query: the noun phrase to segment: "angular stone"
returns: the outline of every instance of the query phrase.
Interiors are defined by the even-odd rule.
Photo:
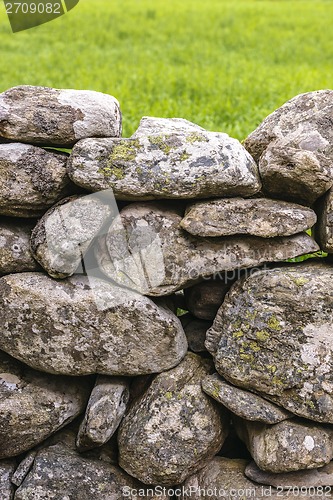
[[[254,483],[244,476],[244,471],[247,464],[247,460],[237,459],[232,459],[217,457],[207,463],[205,467],[196,474],[187,479],[184,485],[185,492],[180,496],[181,500],[185,500],[189,498],[199,500],[203,498],[204,491],[211,500],[244,500],[250,498],[257,500],[277,499],[280,498],[286,500],[295,496],[292,491],[288,494],[274,488],[260,485]],[[299,497],[307,499],[313,499],[318,500],[323,497],[323,492],[316,493],[312,491],[299,493]]]
[[[201,381],[203,377],[212,371],[212,364],[207,360],[202,360],[199,356],[189,353],[177,367],[156,377],[149,388],[140,399],[136,401],[125,417],[120,426],[118,435],[119,451],[119,464],[130,474],[147,484],[173,485],[181,482],[201,468],[220,448],[228,432],[228,416],[218,409],[215,403],[201,391]]]
[[[69,179],[66,172],[67,154],[48,151],[34,146],[17,143],[0,144],[0,173],[1,177],[0,194],[0,215],[34,218],[41,215],[56,202],[74,192],[74,188]]]
[[[117,429],[125,413],[129,397],[129,384],[126,379],[118,378],[112,378],[104,376],[98,376],[96,383],[89,400],[84,418],[81,424],[77,438],[77,446],[79,450],[85,450],[101,446],[109,440]]]
[[[312,204],[317,198],[325,193],[333,184],[333,168],[332,164],[333,156],[333,135],[330,123],[333,106],[333,90],[321,90],[298,95],[268,116],[256,130],[249,135],[244,144],[246,148],[258,163],[264,190],[274,197]]]
[[[207,351],[205,346],[206,334],[207,330],[212,326],[212,322],[197,319],[189,314],[180,317],[187,339],[189,345],[189,349],[193,352],[198,353]]]
[[[32,233],[31,240],[31,249],[35,258],[52,278],[64,278],[73,275],[80,264],[94,237],[99,234],[103,226],[112,214],[112,208],[100,193],[89,196],[66,198],[47,211],[37,224]]]
[[[19,487],[31,469],[38,451],[35,449],[31,451],[27,453],[27,454],[19,464],[11,478],[11,483],[17,487]]]
[[[228,278],[228,274],[226,274],[224,278],[208,279],[184,290],[187,309],[196,317],[200,319],[213,321],[216,315],[218,310],[223,302],[225,296],[234,281],[233,277]]]
[[[260,198],[247,199],[239,198],[233,198],[199,202],[189,205],[186,210],[185,216],[181,222],[181,227],[195,236],[210,237],[228,236],[238,234],[245,234],[267,238],[279,236],[289,236],[306,230],[312,227],[317,219],[315,212],[309,208],[296,204],[283,201]]]
[[[37,372],[23,365],[6,354],[0,352],[0,459],[18,455],[36,445],[80,414],[84,409],[88,399],[91,386],[90,379],[86,380],[64,377],[55,377]]]
[[[257,421],[269,424],[274,424],[292,417],[290,413],[261,397],[250,392],[231,385],[223,380],[218,374],[212,374],[204,378],[202,382],[202,387],[205,392],[219,402],[233,413],[238,416],[251,421]]]
[[[33,222],[30,222],[8,219],[1,217],[0,228],[0,276],[7,274],[29,271],[36,271],[39,267],[37,263],[34,259],[30,250],[30,237],[34,224]]]
[[[329,253],[333,253],[333,189],[330,189],[320,201],[317,206],[316,209],[318,217],[318,221],[315,227],[315,237],[321,249],[325,252]]]
[[[142,200],[202,198],[218,196],[250,196],[260,191],[261,185],[257,167],[252,158],[238,141],[223,133],[209,132],[189,122],[177,120],[156,119],[152,118],[144,121],[131,139],[87,139],[79,142],[73,149],[68,165],[68,174],[75,184],[94,192],[112,188],[116,198],[120,200]]]
[[[118,101],[112,96],[93,91],[85,90],[57,89],[37,86],[22,85],[10,89],[0,95],[0,136],[10,140],[48,146],[65,147],[71,147],[80,139],[88,137],[119,137],[121,133],[121,115]]]
[[[289,419],[270,426],[259,422],[251,422],[235,417],[233,421],[237,432],[239,436],[246,444],[254,460],[259,468],[263,470],[278,473],[317,468],[329,463],[333,457],[333,429],[329,426],[320,425],[296,419]]]
[[[156,305],[148,298],[96,278],[89,279],[85,276],[74,276],[62,281],[56,281],[40,273],[20,273],[6,276],[0,279],[0,312],[2,319],[2,329],[0,339],[0,348],[34,368],[51,373],[70,375],[85,375],[95,373],[110,375],[136,375],[159,372],[171,368],[179,363],[187,351],[187,341],[179,319],[167,309]]]
[[[293,413],[316,421],[333,423],[333,363],[332,324],[333,298],[332,287],[333,267],[326,264],[305,262],[268,270],[259,271],[248,278],[235,283],[229,292],[215,319],[212,327],[207,333],[206,347],[214,355],[216,368],[221,375],[233,384],[262,394],[266,398],[285,408]]]
[[[287,259],[306,253],[317,251],[319,247],[307,234],[303,233],[290,237],[266,239],[240,236],[225,238],[203,239],[186,234],[179,226],[181,219],[180,210],[164,203],[151,202],[130,204],[122,210],[120,216],[115,218],[104,241],[108,252],[101,246],[98,259],[104,273],[117,283],[145,294],[154,296],[167,295],[193,284],[199,280],[218,272],[250,267],[269,262]]]
[[[15,470],[16,466],[16,462],[13,460],[0,460],[0,496],[1,500],[14,500],[14,487],[12,483],[11,484],[11,479]]]

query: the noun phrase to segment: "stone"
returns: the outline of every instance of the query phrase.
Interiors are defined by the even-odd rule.
[[[31,247],[34,257],[52,278],[61,279],[73,275],[80,265],[95,236],[99,234],[107,221],[113,213],[113,208],[105,197],[104,193],[98,193],[88,196],[65,198],[49,209],[43,217],[39,220],[32,233],[31,240]]]
[[[259,169],[265,192],[272,196],[304,203],[310,205],[333,185],[333,168],[332,164],[333,156],[333,134],[330,124],[333,106],[333,90],[321,90],[302,94],[295,97],[268,116],[255,131],[250,134],[244,143],[245,147],[259,164]]]
[[[318,217],[318,221],[315,227],[315,238],[323,251],[329,253],[329,254],[333,253],[333,189],[330,189],[325,195],[318,203],[316,209]]]
[[[203,198],[219,196],[252,196],[260,190],[261,184],[257,166],[240,142],[223,133],[209,132],[195,125],[185,121],[150,118],[143,121],[134,136],[128,139],[86,139],[81,141],[74,147],[68,163],[68,174],[75,184],[93,192],[112,188],[117,199],[130,201],[139,200]]]
[[[11,479],[16,467],[16,463],[15,460],[0,460],[0,496],[1,500],[14,500],[14,487],[12,483],[11,484]]]
[[[148,298],[96,278],[77,275],[58,282],[41,273],[22,273],[5,276],[0,279],[0,312],[2,319],[0,342],[0,349],[36,369],[50,373],[76,376],[97,373],[107,375],[127,375],[132,376],[158,372],[170,369],[179,363],[187,351],[187,341],[179,319],[170,311],[157,305]]]
[[[186,209],[185,216],[180,224],[183,229],[196,236],[211,237],[228,236],[238,234],[244,234],[268,238],[279,236],[288,236],[302,232],[312,227],[316,222],[317,218],[315,212],[309,208],[293,203],[263,198],[253,198],[249,199],[239,198],[221,199],[192,203]]]
[[[233,276],[228,277],[228,273],[225,273],[224,277],[212,279],[208,279],[184,290],[184,294],[187,308],[196,318],[209,321],[213,321],[223,301],[226,294],[230,288],[234,280]]]
[[[84,409],[88,399],[91,388],[91,383],[89,379],[83,380],[78,378],[58,377],[43,374],[31,369],[4,353],[0,352],[0,458],[6,458],[18,455],[40,443],[50,435],[68,423],[80,414]]]
[[[256,266],[268,262],[274,262],[319,250],[317,244],[305,233],[289,237],[265,239],[254,237],[237,236],[226,238],[203,239],[186,234],[179,226],[182,216],[179,208],[170,206],[170,203],[154,202],[132,203],[121,210],[120,216],[115,218],[100,248],[96,250],[101,269],[106,275],[120,285],[136,290],[141,293],[153,296],[167,295],[193,284],[215,273]]]
[[[146,484],[159,484],[167,486],[180,483],[205,465],[206,461],[213,457],[221,447],[228,432],[228,416],[216,406],[215,402],[201,391],[201,381],[204,376],[211,372],[213,368],[210,361],[201,359],[198,355],[189,353],[177,367],[164,373],[157,375],[146,392],[132,406],[121,423],[118,434],[119,454],[119,465],[131,475]]]
[[[305,421],[296,418],[283,421],[273,425],[269,425],[258,422],[253,422],[234,417],[233,422],[240,438],[244,441],[254,460],[257,465],[261,470],[278,473],[317,468],[329,463],[333,457],[333,431],[332,427]]]
[[[289,490],[293,488],[296,493],[298,487],[300,492],[304,492],[306,488],[311,489],[324,486],[333,486],[333,461],[324,466],[317,469],[293,471],[294,472],[278,473],[274,473],[260,470],[254,461],[253,461],[245,467],[245,475],[251,480],[264,485],[269,485],[280,489]],[[332,492],[332,488],[324,488],[323,493],[322,491],[323,496],[328,496]]]
[[[11,483],[17,487],[19,487],[31,469],[38,451],[35,449],[31,451],[27,453],[27,454],[19,464],[16,469],[11,478]]]
[[[14,141],[25,142],[34,144],[67,148],[73,146],[78,140],[90,137],[119,137],[121,133],[121,115],[118,101],[112,96],[93,91],[85,90],[59,89],[37,86],[22,85],[10,89],[0,95],[0,137]]]
[[[101,446],[111,439],[114,433],[117,429],[125,413],[129,398],[129,384],[127,380],[122,378],[114,378],[103,376],[99,376],[90,397],[85,414],[84,418],[81,424],[77,438],[77,446],[80,451],[85,450]]]
[[[206,347],[213,356],[217,371],[227,380],[235,385],[258,393],[297,415],[320,422],[333,423],[333,364],[332,325],[333,296],[331,284],[333,275],[333,267],[324,263],[305,263],[291,264],[278,268],[259,271],[233,285],[218,313],[213,324],[206,337]]]
[[[30,250],[30,238],[34,223],[29,221],[22,221],[1,217],[0,226],[0,276],[7,274],[29,271],[36,271],[40,268],[34,259]]]
[[[234,414],[244,419],[251,421],[257,421],[269,424],[274,424],[285,420],[293,416],[287,411],[257,395],[243,389],[233,386],[222,379],[219,375],[215,373],[204,378],[202,382],[202,388],[206,393],[224,406]]]
[[[66,172],[67,154],[45,150],[35,146],[18,143],[0,144],[0,172],[1,176],[0,195],[0,215],[16,217],[33,218],[41,216],[49,208],[59,200],[73,193],[75,190],[68,177]]]
[[[199,320],[189,314],[180,317],[187,339],[190,350],[195,353],[206,352],[207,350],[205,346],[206,334],[207,330],[211,327],[212,323],[208,321]]]

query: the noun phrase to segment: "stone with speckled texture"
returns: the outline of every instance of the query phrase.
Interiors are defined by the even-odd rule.
[[[146,391],[133,405],[125,417],[119,429],[118,435],[119,451],[119,465],[130,474],[146,484],[156,484],[169,485],[178,484],[205,465],[206,461],[213,457],[221,447],[228,432],[228,418],[226,413],[219,409],[214,401],[203,393],[200,380],[213,370],[212,363],[190,352],[181,363],[175,368],[157,376]]]
[[[232,287],[218,312],[212,327],[208,330],[206,338],[206,347],[213,354],[217,371],[232,384],[258,393],[295,414],[316,421],[333,423],[333,355],[332,332],[333,293],[332,289],[333,267],[324,263],[310,261],[299,264],[290,264],[279,268],[259,271],[247,278],[238,281]]]
[[[8,218],[1,218],[0,225],[0,276],[18,272],[33,271],[37,271],[39,267],[37,262],[34,259],[30,250],[30,240],[31,232],[34,226],[34,222],[19,220],[15,220]]]
[[[14,485],[10,482],[16,467],[16,460],[0,460],[0,496],[1,500],[14,500]]]
[[[41,273],[21,273],[4,276],[0,280],[0,313],[2,320],[0,342],[0,349],[38,370],[56,374],[73,375],[85,375],[95,373],[110,375],[136,375],[160,372],[171,368],[179,363],[187,351],[187,340],[179,320],[169,309],[157,305],[148,298],[100,279],[77,275],[58,282]]]
[[[316,206],[316,211],[318,216],[318,220],[316,225],[314,231],[315,238],[323,251],[332,254],[333,252],[333,189],[330,189],[325,195],[324,197],[320,199]]]
[[[0,137],[5,139],[47,146],[63,147],[64,148],[73,146],[78,140],[88,137],[119,137],[121,133],[121,115],[118,101],[112,96],[93,91],[85,90],[59,89],[37,86],[22,85],[10,89],[0,94]]]

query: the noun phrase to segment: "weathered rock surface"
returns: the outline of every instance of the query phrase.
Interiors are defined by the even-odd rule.
[[[14,496],[14,487],[12,483],[11,484],[11,479],[16,467],[16,462],[13,460],[0,460],[0,496],[1,500],[13,500]]]
[[[90,380],[74,379],[66,377],[55,377],[37,372],[23,365],[6,354],[0,352],[0,458],[5,458],[17,455],[33,447],[80,414],[84,409],[88,399],[91,386]]]
[[[208,279],[184,290],[184,294],[187,308],[196,318],[213,321],[223,301],[225,296],[232,284],[234,280],[226,274],[224,278]]]
[[[121,115],[118,101],[112,96],[93,91],[82,90],[62,89],[24,85],[12,88],[0,94],[0,136],[10,140],[48,146],[71,147],[80,139],[88,137],[119,137],[121,133]]]
[[[120,378],[114,378],[103,376],[99,376],[90,397],[87,407],[85,415],[80,427],[77,439],[77,446],[79,450],[85,450],[104,445],[112,436],[117,429],[125,413],[129,397],[129,383],[126,379]]]
[[[292,415],[287,411],[281,408],[259,396],[230,384],[225,381],[217,374],[212,374],[204,378],[202,382],[202,387],[205,392],[223,405],[236,415],[250,421],[257,421],[269,424],[274,424],[290,418]]]
[[[190,351],[197,353],[208,351],[205,346],[206,334],[207,330],[212,326],[211,322],[198,319],[189,314],[180,317],[187,339]]]
[[[222,376],[235,385],[260,393],[297,415],[321,422],[333,423],[333,368],[332,321],[333,299],[332,287],[333,267],[327,264],[315,263],[304,263],[268,270],[259,271],[248,278],[239,281],[233,285],[218,313],[212,327],[207,333],[206,347],[214,356],[217,370]]]
[[[74,188],[69,179],[66,172],[67,155],[59,152],[52,152],[34,146],[17,143],[0,144],[0,173],[1,177],[0,194],[0,215],[34,218],[41,215],[56,202],[74,192]]]
[[[320,201],[317,206],[316,209],[318,216],[318,221],[315,227],[315,237],[322,250],[328,253],[333,253],[333,189],[330,189]]]
[[[259,164],[260,173],[263,183],[264,190],[274,197],[296,200],[311,204],[331,187],[333,183],[333,133],[330,124],[333,106],[333,90],[321,90],[298,95],[268,116],[256,130],[249,135],[244,144],[246,148]]]
[[[189,205],[186,210],[185,216],[181,222],[181,227],[195,236],[210,237],[228,236],[238,234],[245,234],[268,238],[279,236],[289,236],[306,230],[312,227],[317,219],[315,212],[309,208],[293,203],[262,198],[245,199],[241,198],[231,198],[200,202]]]
[[[164,203],[146,203],[132,203],[122,210],[120,216],[115,218],[106,236],[107,255],[104,248],[99,249],[100,255],[98,259],[104,273],[117,283],[148,295],[165,295],[189,286],[200,279],[210,276],[217,272],[249,267],[272,261],[282,260],[318,250],[317,244],[305,233],[290,237],[269,239],[239,236],[226,238],[203,239],[188,235],[179,227],[181,219],[180,211],[176,208],[171,208]]]
[[[320,425],[297,419],[284,420],[284,421],[271,426],[261,423],[248,421],[234,417],[234,424],[239,437],[245,442],[254,460],[260,469],[276,473],[293,471],[317,468],[329,463],[333,457],[333,427]]]
[[[34,224],[33,222],[30,222],[14,220],[1,217],[0,228],[0,276],[17,272],[34,271],[38,270],[38,264],[34,259],[30,250],[30,237]]]
[[[201,379],[213,370],[211,363],[193,354],[188,354],[182,362],[174,369],[156,376],[150,387],[128,412],[121,424],[118,435],[119,451],[119,464],[130,474],[147,484],[173,485],[184,481],[188,476],[201,468],[220,448],[228,432],[228,418],[201,389]]]
[[[64,278],[73,275],[80,264],[94,237],[99,234],[102,228],[113,212],[113,208],[102,192],[78,198],[66,198],[51,208],[46,213],[38,222],[31,235],[31,249],[35,258],[52,278]]]
[[[218,196],[250,196],[260,191],[261,185],[257,167],[252,158],[238,141],[223,133],[209,132],[184,120],[151,119],[145,120],[131,139],[88,139],[81,141],[74,147],[68,165],[68,174],[76,184],[91,191],[96,191],[112,188],[117,199],[128,200],[178,199],[213,197]]]
[[[159,372],[176,366],[184,356],[187,349],[187,341],[179,319],[168,310],[153,303],[150,299],[95,278],[75,276],[59,282],[41,273],[24,273],[6,276],[0,279],[0,314],[2,318],[0,345],[1,349],[34,368],[51,373],[70,375],[84,375],[94,373],[110,375],[136,375]]]
[[[254,461],[253,461],[245,467],[245,475],[251,480],[264,485],[269,485],[288,490],[294,486],[296,492],[296,488],[300,488],[300,492],[304,492],[304,488],[311,488],[323,486],[333,486],[333,461],[318,469],[306,470],[302,470],[284,473],[273,473],[260,470]],[[331,488],[325,488],[323,492],[323,496],[329,496],[332,491]]]

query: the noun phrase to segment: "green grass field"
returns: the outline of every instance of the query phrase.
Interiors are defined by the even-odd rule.
[[[224,131],[242,140],[269,113],[293,96],[299,93],[333,86],[333,38],[331,34],[333,15],[333,2],[329,0],[307,1],[275,0],[81,0],[77,7],[66,15],[45,25],[15,34],[11,33],[3,3],[0,3],[0,91],[19,84],[27,84],[89,89],[110,93],[119,99],[124,114],[124,135],[128,136],[134,131],[143,115],[184,117],[211,130]]]

